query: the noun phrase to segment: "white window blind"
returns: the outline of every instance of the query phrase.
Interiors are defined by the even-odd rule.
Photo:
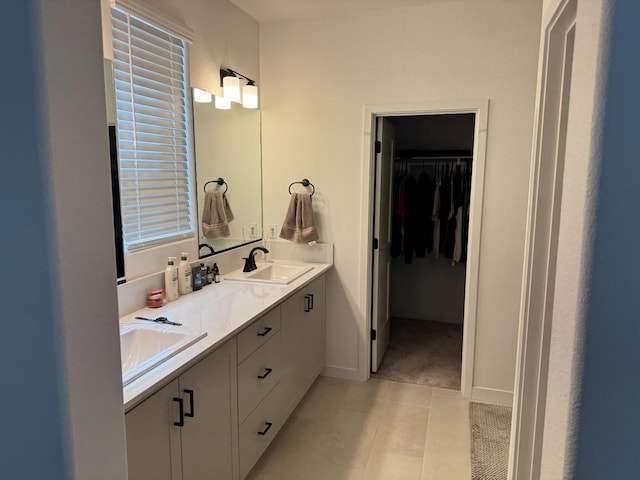
[[[121,204],[124,243],[126,251],[136,250],[194,236],[192,217],[191,167],[187,94],[187,46],[184,40],[139,19],[123,10],[111,8],[113,46]]]

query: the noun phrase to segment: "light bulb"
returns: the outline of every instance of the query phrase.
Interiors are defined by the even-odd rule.
[[[194,88],[193,91],[193,98],[194,102],[201,103],[211,103],[212,101],[212,95],[211,93],[204,90],[198,88]]]
[[[247,108],[251,108],[253,109],[258,107],[258,88],[253,84],[249,83],[243,87],[242,96],[242,101],[243,107]]]
[[[218,109],[230,109],[231,107],[231,102],[225,98],[220,96],[215,96],[215,108]]]
[[[223,79],[223,92],[224,98],[229,101],[240,102],[240,79],[235,76],[225,76]]]

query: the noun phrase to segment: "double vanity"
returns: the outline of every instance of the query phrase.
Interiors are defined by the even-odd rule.
[[[253,272],[236,271],[225,275],[221,283],[208,286],[157,309],[144,308],[120,319],[128,466],[130,479],[236,480],[245,478],[324,367],[325,331],[324,295],[325,273],[332,263],[310,263],[275,260],[261,265]],[[182,325],[170,325],[145,321],[134,317],[156,318],[160,316]]]

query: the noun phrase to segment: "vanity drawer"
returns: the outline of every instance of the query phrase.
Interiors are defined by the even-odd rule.
[[[250,471],[281,428],[283,422],[280,390],[277,385],[240,426],[239,431],[239,452],[240,478],[243,480]]]
[[[246,418],[279,381],[281,376],[281,352],[280,331],[238,366],[238,411],[240,424]]]
[[[259,347],[276,334],[280,329],[280,307],[277,307],[260,318],[240,333],[237,337],[238,359],[238,363],[240,363]]]

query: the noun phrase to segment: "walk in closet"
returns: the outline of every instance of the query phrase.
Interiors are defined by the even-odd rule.
[[[388,304],[390,323],[389,345],[378,368],[372,361],[373,377],[460,390],[465,294],[465,283],[472,177],[475,114],[440,114],[384,117],[385,123],[393,133],[390,175],[390,201],[375,208],[389,208],[390,246]]]

